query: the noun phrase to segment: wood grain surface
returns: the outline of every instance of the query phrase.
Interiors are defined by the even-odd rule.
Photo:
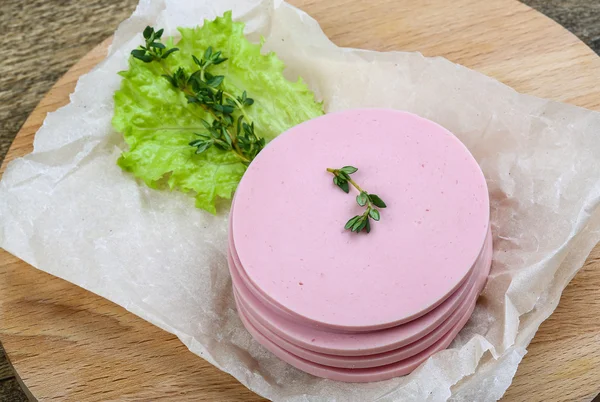
[[[8,253],[0,251],[0,338],[12,363],[32,394],[41,400],[80,401],[133,400],[258,401],[259,397],[187,350],[177,339],[108,301],[69,283],[34,269]],[[320,22],[326,34],[338,45],[383,50],[415,50],[430,56],[441,56],[488,74],[523,92],[600,110],[600,58],[574,36],[542,15],[513,0],[455,0],[430,0],[419,2],[418,8],[411,0],[373,0],[368,4],[355,0],[294,0],[294,4],[306,10]],[[600,390],[600,280],[600,250],[596,249],[564,293],[558,309],[540,328],[505,397],[508,401],[590,401]],[[73,67],[54,87],[27,120],[10,150],[5,162],[31,151],[33,137],[47,113],[67,103],[78,77],[102,59],[108,42],[104,42]]]

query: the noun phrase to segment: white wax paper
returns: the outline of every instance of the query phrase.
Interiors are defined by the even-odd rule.
[[[49,115],[35,138],[35,152],[10,164],[0,184],[0,246],[38,268],[63,278],[111,300],[175,335],[192,351],[233,376],[256,393],[277,401],[445,401],[494,401],[503,395],[540,323],[550,315],[558,303],[561,293],[599,239],[600,113],[523,95],[492,79],[441,58],[425,58],[421,54],[398,52],[383,53],[335,47],[308,15],[279,0],[142,0],[132,17],[120,26],[107,59],[80,80],[69,105]],[[371,384],[347,384],[313,377],[287,365],[261,347],[247,334],[236,314],[226,260],[227,213],[215,217],[194,208],[192,198],[183,194],[150,190],[115,165],[116,159],[124,147],[123,139],[111,129],[112,95],[121,82],[117,72],[126,68],[129,51],[142,41],[140,33],[147,24],[166,28],[166,34],[176,34],[175,27],[196,25],[223,13],[232,8],[235,19],[247,22],[247,35],[253,41],[266,37],[265,49],[275,51],[286,63],[290,80],[302,76],[330,111],[354,107],[386,107],[407,110],[438,122],[456,134],[471,150],[485,173],[490,191],[495,252],[492,273],[472,318],[448,350],[440,351],[409,376]]]

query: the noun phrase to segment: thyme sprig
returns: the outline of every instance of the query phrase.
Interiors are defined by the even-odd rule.
[[[380,211],[374,207],[382,208],[386,208],[386,204],[378,195],[369,193],[358,185],[350,176],[359,170],[355,167],[351,166],[345,166],[339,169],[327,168],[327,171],[334,175],[333,181],[335,185],[342,189],[345,193],[349,193],[349,186],[352,185],[359,193],[356,198],[357,204],[362,207],[366,207],[363,214],[354,216],[347,221],[345,228],[353,232],[358,233],[364,230],[369,234],[371,230],[370,218],[376,221],[380,221]]]
[[[188,144],[195,148],[195,154],[201,154],[213,146],[221,150],[234,153],[244,164],[249,164],[265,146],[265,139],[257,136],[254,124],[247,114],[245,109],[253,104],[254,100],[248,96],[245,90],[238,96],[226,91],[221,87],[226,76],[210,74],[209,68],[220,64],[228,60],[220,51],[215,51],[210,46],[206,49],[201,59],[192,54],[193,61],[197,69],[191,72],[186,71],[183,67],[179,67],[173,72],[165,62],[166,57],[179,50],[175,47],[169,48],[161,42],[163,28],[157,31],[148,26],[144,31],[145,46],[141,46],[131,52],[132,56],[146,63],[158,63],[164,72],[163,76],[170,82],[173,87],[185,94],[189,104],[202,108],[212,116],[212,122],[200,118],[202,124],[207,131],[195,134],[198,138]]]

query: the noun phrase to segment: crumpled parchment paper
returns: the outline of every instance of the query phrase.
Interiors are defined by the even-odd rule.
[[[35,152],[10,164],[0,184],[0,246],[38,268],[63,278],[111,300],[175,335],[192,351],[233,376],[255,392],[273,400],[300,401],[444,401],[494,401],[505,392],[540,323],[554,311],[562,291],[600,238],[600,113],[523,95],[492,79],[441,58],[426,58],[417,53],[394,52],[385,53],[339,48],[326,38],[315,20],[280,0],[142,0],[134,14],[119,27],[107,59],[80,80],[68,106],[50,114],[34,139]],[[182,194],[150,190],[114,164],[125,143],[111,128],[112,96],[121,81],[117,72],[126,68],[129,51],[142,42],[140,33],[147,24],[166,28],[166,34],[176,34],[176,26],[192,26],[219,15],[231,8],[235,19],[246,21],[248,37],[255,42],[266,37],[265,49],[275,51],[286,63],[290,80],[302,76],[330,111],[354,107],[387,107],[407,110],[438,122],[456,134],[474,154],[486,176],[490,190],[495,253],[491,276],[472,318],[449,349],[436,354],[410,375],[382,382],[365,384],[340,383],[309,376],[280,361],[252,340],[236,315],[226,261],[226,213],[215,217],[194,208],[192,198]]]

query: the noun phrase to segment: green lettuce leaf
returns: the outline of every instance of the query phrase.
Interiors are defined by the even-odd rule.
[[[184,94],[173,87],[163,76],[164,72],[158,63],[146,63],[131,57],[128,70],[120,73],[123,77],[121,88],[114,94],[115,108],[112,122],[115,129],[123,134],[129,150],[123,153],[117,162],[121,167],[143,181],[151,188],[177,190],[195,195],[196,206],[215,214],[217,199],[230,199],[247,167],[230,152],[224,152],[213,147],[198,155],[188,143],[197,138],[196,133],[205,131],[200,120],[212,121],[210,115],[199,107],[188,103]],[[212,21],[206,21],[201,28],[179,28],[181,39],[176,45],[179,49],[164,61],[173,70],[180,66],[191,72],[195,70],[192,55],[200,57],[209,46],[222,52],[228,61],[210,68],[212,74],[225,76],[222,86],[225,91],[240,95],[245,90],[255,103],[244,110],[255,125],[257,135],[269,141],[292,126],[323,114],[322,104],[314,101],[314,95],[300,78],[296,83],[286,80],[283,75],[284,63],[273,53],[261,55],[261,45],[250,43],[243,35],[244,23],[232,22],[231,11]],[[174,40],[170,38],[164,42],[171,47]]]

